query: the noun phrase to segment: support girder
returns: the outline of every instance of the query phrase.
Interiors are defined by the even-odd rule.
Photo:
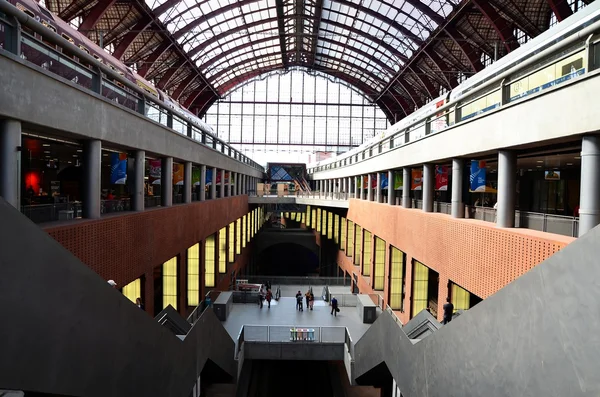
[[[92,7],[90,11],[83,20],[78,29],[78,31],[84,33],[86,36],[90,32],[94,30],[96,24],[102,17],[106,12],[110,6],[114,4],[116,0],[100,0],[96,5]]]
[[[514,35],[512,25],[497,12],[495,8],[486,0],[472,0],[474,4],[494,28],[496,31],[508,53],[520,46]]]

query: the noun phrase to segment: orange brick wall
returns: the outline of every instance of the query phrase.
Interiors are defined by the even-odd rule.
[[[401,318],[403,322],[409,321],[412,272],[412,259],[417,260],[439,273],[439,286],[438,299],[441,307],[448,295],[447,285],[448,279],[482,298],[486,298],[500,289],[574,240],[573,238],[523,229],[499,229],[492,223],[469,219],[454,219],[448,215],[437,213],[426,213],[418,209],[406,209],[402,207],[359,200],[350,200],[348,218],[382,239],[404,252],[406,256],[406,281],[404,309]],[[351,274],[352,270],[360,275],[360,268],[353,266],[350,259],[345,260],[345,254],[340,252],[339,265]],[[388,293],[389,248],[386,252],[385,290],[380,292],[387,303]],[[372,293],[370,279],[359,276],[359,287],[363,293]],[[439,315],[441,320],[441,309]]]

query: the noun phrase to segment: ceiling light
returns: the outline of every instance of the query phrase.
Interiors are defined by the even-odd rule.
[[[534,171],[532,169],[528,169],[528,171]]]
[[[566,163],[567,166],[571,166],[574,164],[572,163]]]
[[[574,159],[578,160],[582,158],[580,156],[576,156],[575,155]]]
[[[77,149],[78,154],[79,153],[83,152],[83,150],[81,149]]]
[[[537,168],[541,168],[543,167],[538,165]]]
[[[79,156],[75,154],[74,153],[73,157],[76,158]]]
[[[45,143],[41,145],[44,147],[50,147],[50,144]]]
[[[538,160],[537,163],[544,163],[544,161],[540,160]]]
[[[48,155],[46,155],[45,158],[50,158],[50,156]]]
[[[68,161],[68,164],[71,164],[72,162],[73,161]]]
[[[104,153],[103,156],[108,156],[108,153]]]
[[[48,154],[51,152],[49,151],[44,151],[44,153]]]

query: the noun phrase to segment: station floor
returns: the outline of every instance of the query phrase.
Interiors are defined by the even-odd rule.
[[[319,295],[322,288],[313,286],[313,291],[315,295],[314,309],[310,311],[305,309],[301,312],[296,309],[296,300],[293,295],[299,290],[305,292],[308,288],[304,286],[282,286],[282,296],[279,301],[272,301],[270,310],[265,303],[262,309],[257,304],[234,304],[228,318],[223,324],[232,338],[235,342],[243,325],[265,325],[307,328],[312,328],[338,326],[347,327],[354,344],[358,341],[369,328],[371,324],[364,324],[360,319],[356,307],[340,307],[340,312],[335,316],[331,315],[331,307],[317,296],[317,290]]]

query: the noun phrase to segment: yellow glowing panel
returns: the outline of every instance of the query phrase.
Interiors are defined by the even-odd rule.
[[[242,218],[242,248],[244,248],[246,247],[247,239],[247,219],[245,214]]]
[[[163,264],[162,276],[163,280],[163,309],[165,308],[170,304],[173,308],[177,309],[177,257],[174,257],[169,260]]]
[[[200,286],[200,244],[198,243],[187,249],[187,306],[196,306],[199,304]]]
[[[235,262],[235,222],[231,222],[228,227],[229,231],[228,252],[228,261],[231,263]]]
[[[215,287],[215,258],[216,254],[215,249],[215,236],[214,234],[207,237],[205,241],[205,256],[204,260],[205,276],[205,287]]]
[[[361,263],[362,251],[362,245],[363,239],[362,234],[362,230],[361,226],[357,225],[355,225],[354,250],[354,265],[356,266],[360,266],[362,262]]]
[[[227,273],[227,231],[226,226],[219,231],[219,273]]]
[[[347,244],[346,255],[349,256],[353,256],[354,254],[354,239],[355,237],[354,224],[352,221],[348,220],[347,240]]]
[[[241,226],[242,228],[241,222],[241,218],[236,220],[236,255],[240,255],[241,253]]]
[[[385,251],[386,245],[385,241],[375,236],[375,264],[374,287],[375,290],[384,290],[385,270]]]
[[[340,220],[340,216],[337,214],[336,213],[334,219],[333,234],[334,240],[336,244],[339,244],[339,236]]]
[[[403,310],[403,299],[402,295],[404,282],[404,253],[396,248],[391,246],[391,257],[390,293],[390,307],[394,310]]]
[[[363,260],[362,267],[363,275],[370,276],[371,272],[372,250],[372,239],[371,234],[368,230],[364,230],[363,237],[364,238],[363,245]]]
[[[454,311],[461,310],[466,310],[470,309],[470,294],[468,291],[453,283],[452,282],[451,289],[451,300],[454,306]]]
[[[428,304],[428,281],[429,269],[421,263],[417,261],[414,261],[413,274],[413,284],[412,299],[413,303],[412,308],[412,315],[413,317],[423,310],[427,308]]]
[[[134,303],[136,303],[136,299],[139,298],[141,299],[141,280],[142,279],[138,278],[123,287],[122,292],[124,296]]]
[[[340,249],[343,251],[347,250],[346,249],[347,222],[346,218],[342,217],[341,220],[340,240]]]

